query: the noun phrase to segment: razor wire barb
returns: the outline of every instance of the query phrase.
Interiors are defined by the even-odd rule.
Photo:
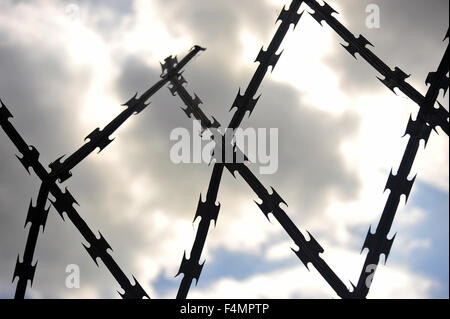
[[[394,238],[387,239],[402,195],[407,200],[415,179],[408,179],[421,139],[427,142],[432,130],[439,126],[448,136],[448,112],[437,100],[440,90],[444,89],[444,96],[448,88],[448,46],[436,72],[430,72],[425,82],[430,86],[425,97],[405,81],[409,76],[397,67],[392,69],[366,47],[372,44],[362,35],[356,37],[331,14],[337,12],[325,2],[322,6],[316,0],[293,0],[288,9],[283,8],[277,20],[281,22],[267,49],[261,49],[256,59],[259,64],[243,95],[239,90],[230,110],[236,110],[228,127],[234,131],[239,127],[246,113],[251,114],[261,96],[255,97],[269,67],[273,70],[281,54],[277,52],[292,23],[294,29],[304,12],[298,12],[303,2],[314,12],[309,14],[321,25],[324,20],[347,44],[342,46],[355,58],[357,53],[385,78],[377,78],[392,91],[397,88],[420,107],[416,120],[410,117],[405,134],[410,137],[396,176],[391,172],[385,187],[391,191],[374,234],[369,230],[361,251],[368,247],[368,253],[357,284],[350,290],[319,255],[325,251],[308,231],[309,241],[305,237],[280,206],[286,203],[273,188],[269,191],[251,171],[244,162],[222,162],[214,164],[205,201],[200,197],[194,219],[201,217],[189,260],[184,253],[178,274],[184,274],[177,294],[178,299],[186,299],[193,280],[198,281],[204,265],[199,263],[211,222],[217,223],[221,203],[216,204],[222,175],[225,167],[234,177],[237,171],[262,202],[257,204],[266,218],[271,213],[300,249],[294,252],[306,267],[311,263],[340,298],[365,298],[370,290],[368,279],[375,271],[381,255],[387,260]],[[88,142],[61,163],[61,157],[49,165],[51,172],[47,173],[38,160],[39,154],[35,148],[27,145],[8,120],[12,116],[2,102],[0,113],[0,125],[23,155],[19,159],[28,171],[32,167],[42,182],[35,208],[31,203],[25,224],[31,223],[23,260],[18,257],[14,277],[19,277],[15,298],[23,298],[28,280],[33,281],[36,265],[31,265],[40,227],[45,227],[48,211],[45,207],[49,193],[57,199],[52,204],[62,217],[65,212],[90,246],[85,248],[94,260],[101,259],[125,292],[120,295],[124,298],[140,298],[148,296],[136,280],[134,286],[107,252],[110,247],[102,235],[98,239],[92,232],[73,207],[76,202],[68,190],[63,193],[55,182],[63,182],[70,178],[72,169],[98,147],[102,151],[111,141],[108,137],[134,113],[139,113],[147,106],[146,101],[167,83],[172,94],[178,95],[185,105],[184,111],[188,117],[199,121],[203,129],[217,130],[221,125],[214,117],[208,118],[200,108],[201,100],[196,94],[192,97],[184,87],[186,80],[181,73],[183,67],[203,48],[196,46],[179,64],[176,57],[169,56],[161,66],[163,72],[159,81],[139,98],[135,96],[126,103],[127,108],[101,131],[97,128],[87,137]],[[235,158],[240,150],[234,145]],[[368,272],[369,265],[376,267]],[[219,138],[225,140],[224,136],[219,134]]]

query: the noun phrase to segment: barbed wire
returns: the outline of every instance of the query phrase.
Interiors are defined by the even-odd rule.
[[[280,206],[286,203],[273,188],[266,188],[257,176],[253,174],[244,161],[215,161],[205,199],[200,196],[194,219],[201,218],[189,257],[184,253],[178,274],[184,274],[176,297],[180,299],[186,299],[193,281],[199,280],[204,264],[199,263],[211,223],[217,224],[220,208],[217,198],[223,173],[225,167],[234,177],[237,172],[260,199],[258,206],[266,218],[271,212],[299,248],[295,253],[305,266],[312,264],[340,298],[366,298],[381,255],[387,260],[395,237],[388,238],[402,195],[408,198],[415,179],[408,180],[421,140],[425,140],[425,146],[433,130],[439,127],[448,135],[449,123],[448,111],[437,101],[441,88],[446,93],[449,83],[448,45],[437,71],[429,73],[425,83],[430,85],[425,97],[406,81],[408,74],[397,67],[392,69],[367,47],[372,44],[362,35],[356,37],[331,14],[337,12],[326,3],[322,5],[314,0],[293,0],[287,10],[284,6],[276,21],[281,21],[266,51],[262,47],[255,61],[259,64],[243,94],[239,90],[230,110],[236,110],[227,128],[234,131],[240,126],[246,114],[251,115],[260,97],[256,95],[269,68],[274,69],[281,55],[278,50],[291,25],[296,26],[305,11],[299,12],[301,4],[305,3],[313,12],[307,12],[319,23],[325,22],[347,43],[342,46],[356,59],[356,53],[384,77],[378,79],[391,90],[398,89],[419,106],[416,120],[409,119],[405,134],[410,137],[396,175],[391,172],[386,185],[390,192],[375,232],[368,232],[361,251],[368,247],[368,252],[357,285],[351,291],[320,256],[325,250],[308,231],[309,241]],[[98,128],[86,137],[87,142],[65,160],[61,157],[51,163],[49,173],[39,161],[39,153],[35,147],[27,144],[10,122],[12,115],[1,100],[0,125],[21,154],[18,158],[28,172],[31,167],[41,181],[36,206],[30,203],[25,225],[31,224],[22,260],[18,255],[12,281],[18,277],[15,298],[24,298],[28,282],[32,284],[38,261],[33,264],[34,253],[41,227],[44,232],[49,208],[47,204],[50,193],[56,199],[50,202],[63,219],[65,214],[89,244],[84,246],[96,265],[99,257],[123,290],[122,298],[150,298],[134,277],[132,283],[107,251],[111,248],[100,232],[98,238],[91,230],[74,207],[77,202],[67,189],[63,192],[58,185],[72,177],[71,171],[97,148],[101,151],[113,141],[109,137],[134,114],[138,114],[145,109],[151,96],[168,84],[170,92],[180,98],[186,107],[184,111],[188,117],[199,121],[203,129],[216,131],[214,137],[225,140],[224,136],[219,132],[220,124],[213,116],[208,117],[199,106],[203,103],[196,94],[192,96],[183,85],[187,82],[182,72],[187,63],[205,48],[196,45],[179,63],[176,57],[170,56],[163,62],[161,79],[139,97],[135,96],[125,103],[126,109],[114,119],[102,130]],[[238,158],[238,153],[245,155],[234,145],[234,159]],[[226,142],[220,144],[223,148]]]

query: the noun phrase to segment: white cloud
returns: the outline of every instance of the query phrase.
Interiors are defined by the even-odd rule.
[[[191,298],[247,298],[337,298],[330,287],[320,276],[312,266],[309,273],[299,260],[299,265],[262,274],[257,274],[243,280],[238,280],[231,278],[225,278],[218,280],[202,290],[192,289]],[[379,266],[371,288],[369,298],[429,298],[433,289],[438,285],[430,279],[417,274],[404,266],[391,264],[387,267]],[[359,254],[343,249],[330,249],[333,253],[327,254],[325,258],[341,277],[344,280],[347,273],[359,273],[358,265],[361,258]],[[343,280],[348,284],[350,282]]]
[[[418,111],[416,106],[374,84],[374,92],[357,94],[341,87],[341,77],[325,60],[335,55],[334,35],[305,14],[294,32],[290,32],[283,44],[284,52],[275,70],[266,80],[295,89],[299,97],[299,113],[313,110],[311,118],[338,118],[347,110],[357,111],[362,123],[354,134],[342,134],[338,148],[348,167],[362,181],[356,198],[347,200],[332,191],[318,204],[313,199],[305,198],[311,206],[318,205],[324,211],[317,216],[307,212],[299,214],[294,203],[287,211],[303,230],[324,234],[318,239],[325,248],[325,258],[344,279],[354,279],[364,258],[351,248],[355,240],[354,228],[375,226],[387,196],[382,193],[390,168],[397,166],[408,138],[401,139],[410,113]],[[150,67],[155,67],[161,59],[170,54],[184,52],[196,42],[194,35],[178,26],[186,23],[182,16],[169,27],[166,22],[173,18],[167,4],[163,7],[154,2],[140,0],[134,1],[131,15],[117,16],[107,9],[98,10],[91,6],[81,7],[80,19],[74,21],[66,17],[63,4],[56,1],[39,1],[28,3],[3,2],[0,11],[0,30],[38,55],[51,50],[64,57],[69,70],[85,70],[89,73],[87,89],[80,92],[80,101],[74,106],[68,100],[64,107],[77,109],[70,128],[80,137],[108,121],[122,109],[115,88],[115,82],[121,71],[122,62],[130,55],[138,56]],[[100,226],[106,238],[110,238],[117,259],[131,271],[152,296],[157,293],[152,285],[162,272],[175,275],[184,250],[190,251],[197,224],[191,225],[199,188],[208,185],[195,174],[173,177],[150,171],[151,163],[142,172],[130,166],[130,161],[145,162],[153,157],[142,158],[135,156],[143,146],[130,143],[142,133],[132,129],[143,128],[131,120],[116,135],[125,141],[89,158],[74,174],[90,169],[103,178],[97,184],[85,175],[91,189],[77,188],[86,200],[81,205],[89,224]],[[211,227],[206,248],[202,258],[212,262],[213,252],[224,248],[230,251],[264,256],[269,262],[296,258],[289,248],[291,241],[279,242],[279,237],[287,238],[277,221],[270,224],[251,200],[257,198],[239,178],[223,181],[219,200],[222,204],[217,228]],[[191,297],[282,298],[300,297],[313,298],[335,297],[332,291],[314,269],[309,273],[299,261],[298,266],[255,275],[242,281],[231,278],[219,279],[204,290],[193,289]],[[370,297],[403,297],[420,298],[429,296],[436,283],[401,264],[379,267]],[[419,172],[419,179],[448,192],[448,137],[433,135],[426,150],[420,152],[414,170]],[[254,65],[250,66],[262,44],[266,45],[267,41],[252,33],[252,22],[239,21],[241,47],[236,48],[237,56],[223,62],[224,78],[233,85],[240,72],[251,74]],[[73,298],[105,296],[105,292],[92,282],[75,291],[55,288],[57,296]],[[393,247],[409,254],[416,249],[429,249],[431,243],[427,238],[412,239],[406,235],[396,239]],[[403,208],[395,227],[403,229],[417,225],[425,218],[422,210]],[[113,37],[106,37],[97,24],[101,19],[117,21]],[[43,280],[37,282],[31,291],[32,297],[46,297],[50,286]],[[165,151],[151,136],[146,136],[147,148],[162,156]],[[210,43],[227,43],[231,39],[209,34]],[[98,271],[107,272],[101,265],[100,270],[88,271],[87,278],[94,281]],[[40,275],[51,280],[52,269],[40,268]],[[183,188],[184,194],[168,193],[169,189],[181,189],[180,184],[191,186]],[[287,201],[296,199],[291,189],[276,189],[281,193],[293,194]],[[187,205],[176,203],[193,194],[193,200]],[[99,283],[113,280],[110,276],[100,276]],[[62,83],[55,91],[70,87],[72,83]],[[78,257],[76,248],[67,252],[72,258]],[[311,180],[298,181],[299,186],[309,185]],[[74,237],[68,235],[64,239],[73,244]],[[212,49],[226,56],[221,47]],[[54,232],[53,239],[65,233]],[[99,187],[106,180],[110,187]],[[224,101],[210,101],[215,104]],[[9,143],[2,138],[2,144]]]

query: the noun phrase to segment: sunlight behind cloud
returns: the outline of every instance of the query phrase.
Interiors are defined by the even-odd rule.
[[[7,96],[19,127],[40,142],[41,159],[71,151],[96,127],[101,128],[125,108],[118,99],[159,78],[160,62],[169,54],[183,55],[199,39],[211,48],[185,71],[189,90],[208,95],[210,106],[230,104],[242,77],[249,79],[257,66],[253,62],[262,46],[266,48],[279,23],[266,28],[266,18],[277,17],[283,5],[291,1],[266,0],[255,9],[253,1],[242,1],[243,10],[231,1],[160,1],[134,0],[125,12],[110,2],[85,1],[79,5],[80,15],[74,20],[67,16],[65,1],[5,1],[0,4],[0,33],[6,37],[0,45],[1,94]],[[418,107],[401,94],[396,96],[377,81],[373,69],[370,80],[358,77],[356,64],[371,68],[361,59],[354,61],[339,45],[340,38],[324,23],[323,28],[305,11],[295,30],[291,28],[281,46],[284,51],[273,72],[269,72],[260,89],[263,96],[251,118],[245,118],[244,125],[280,127],[280,165],[277,174],[260,177],[266,188],[271,184],[290,205],[285,211],[304,235],[308,229],[325,249],[324,258],[348,286],[359,276],[366,253],[359,253],[369,226],[376,227],[388,194],[383,192],[390,169],[396,171],[408,139],[402,137],[410,115],[416,116]],[[118,138],[100,154],[93,154],[74,170],[74,176],[67,184],[80,199],[80,212],[96,233],[98,227],[116,250],[111,253],[130,277],[133,273],[152,297],[175,296],[173,288],[180,278],[174,279],[185,249],[188,258],[199,222],[192,223],[200,191],[205,196],[211,167],[190,165],[180,168],[169,161],[169,132],[175,128],[190,123],[182,112],[172,113],[172,105],[181,106],[180,100],[164,89],[151,99],[160,107],[130,119],[113,136]],[[271,214],[269,222],[254,202],[260,201],[239,175],[235,180],[226,172],[217,201],[222,204],[216,228],[211,225],[200,263],[206,259],[205,270],[211,266],[216,277],[200,278],[207,283],[200,288],[192,288],[192,298],[321,298],[338,297],[312,266],[309,273],[290,248],[295,246]],[[396,256],[378,270],[370,297],[426,298],[431,296],[440,279],[427,270],[442,262],[436,257],[425,266],[411,265],[411,254],[428,252],[435,254],[448,236],[448,226],[428,223],[433,217],[442,215],[446,202],[408,206],[421,195],[418,183],[431,184],[431,192],[448,195],[448,136],[433,133],[426,149],[420,149],[411,175],[419,174],[406,208],[402,200],[391,233],[399,232],[393,247]],[[40,261],[39,277],[30,292],[30,297],[118,297],[113,288],[117,285],[104,266],[97,267],[79,244],[83,239],[71,225],[59,220],[47,228],[37,255]],[[6,137],[0,136],[2,163],[0,212],[2,219],[1,242],[15,241],[2,247],[0,280],[0,291],[12,292],[10,270],[27,235],[14,227],[22,227],[25,216],[10,211],[25,211],[32,194]],[[79,261],[86,282],[81,290],[70,292],[58,280],[52,281],[55,273],[64,275],[63,263]],[[225,264],[213,264],[226,254],[249,256],[246,275]],[[361,12],[341,11],[348,3],[329,3],[342,14],[337,18],[346,24],[362,18]],[[231,115],[220,109],[200,106],[209,114]],[[416,66],[420,64],[415,50],[409,50]],[[447,237],[432,237],[438,228]],[[376,51],[396,53],[380,45]],[[393,28],[392,38],[401,32]],[[266,269],[257,264],[267,261]]]

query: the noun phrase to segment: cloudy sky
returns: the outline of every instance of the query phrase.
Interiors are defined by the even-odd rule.
[[[137,92],[142,92],[160,78],[159,62],[172,53],[181,57],[196,43],[208,49],[193,60],[184,71],[190,93],[195,91],[204,102],[203,109],[223,123],[229,122],[233,113],[228,112],[239,87],[246,87],[257,65],[253,62],[261,46],[268,44],[276,29],[275,21],[286,0],[225,0],[43,1],[1,0],[0,6],[0,96],[15,117],[12,121],[27,141],[39,149],[43,165],[77,149],[94,128],[104,126],[124,108],[120,105]],[[284,52],[273,73],[268,73],[259,91],[263,94],[252,116],[244,120],[243,127],[279,128],[279,170],[274,174],[260,176],[265,186],[273,186],[289,205],[287,212],[301,231],[309,230],[325,249],[323,257],[346,284],[356,283],[366,255],[359,252],[370,224],[375,228],[388,194],[382,194],[390,169],[398,166],[408,138],[402,138],[410,113],[414,118],[419,108],[402,95],[394,95],[375,78],[380,75],[365,62],[352,58],[340,45],[340,38],[327,26],[322,27],[307,13],[281,44]],[[178,126],[192,130],[192,123],[179,108],[182,102],[165,88],[151,99],[152,105],[118,130],[115,141],[100,154],[93,154],[73,171],[74,176],[65,183],[80,205],[78,210],[94,231],[100,230],[114,249],[113,256],[130,277],[134,275],[152,298],[174,298],[181,278],[174,278],[185,249],[189,252],[198,223],[191,224],[200,192],[205,195],[212,167],[202,164],[173,164],[169,159],[171,131]],[[257,199],[241,178],[225,173],[219,195],[221,209],[217,227],[211,228],[203,257],[206,261],[198,286],[191,288],[191,298],[337,298],[334,292],[313,268],[310,273],[289,249],[294,245],[275,220],[269,223],[253,201]],[[412,171],[419,174],[406,207],[402,203],[391,231],[397,235],[387,263],[377,269],[369,298],[449,298],[448,218],[449,198],[449,139],[441,130],[431,136],[425,151],[421,148]],[[409,82],[424,95],[427,88],[424,82],[428,72],[436,70],[448,42],[442,42],[448,27],[448,0],[343,0],[328,2],[341,14],[337,17],[356,34],[363,34],[375,46],[374,51],[391,67],[398,66],[410,75]],[[119,287],[102,263],[97,268],[81,245],[83,239],[70,222],[64,222],[52,208],[44,234],[40,237],[35,257],[39,262],[34,282],[26,297],[36,298],[117,298]],[[27,232],[23,227],[30,199],[36,200],[39,181],[34,175],[29,176],[15,157],[16,150],[5,134],[0,134],[0,298],[12,298],[15,288],[11,281],[17,255],[23,252]],[[80,265],[80,289],[69,289],[65,287],[66,268],[70,264]],[[372,2],[380,7],[380,28],[367,29],[365,8]],[[448,96],[439,98],[448,110]]]

